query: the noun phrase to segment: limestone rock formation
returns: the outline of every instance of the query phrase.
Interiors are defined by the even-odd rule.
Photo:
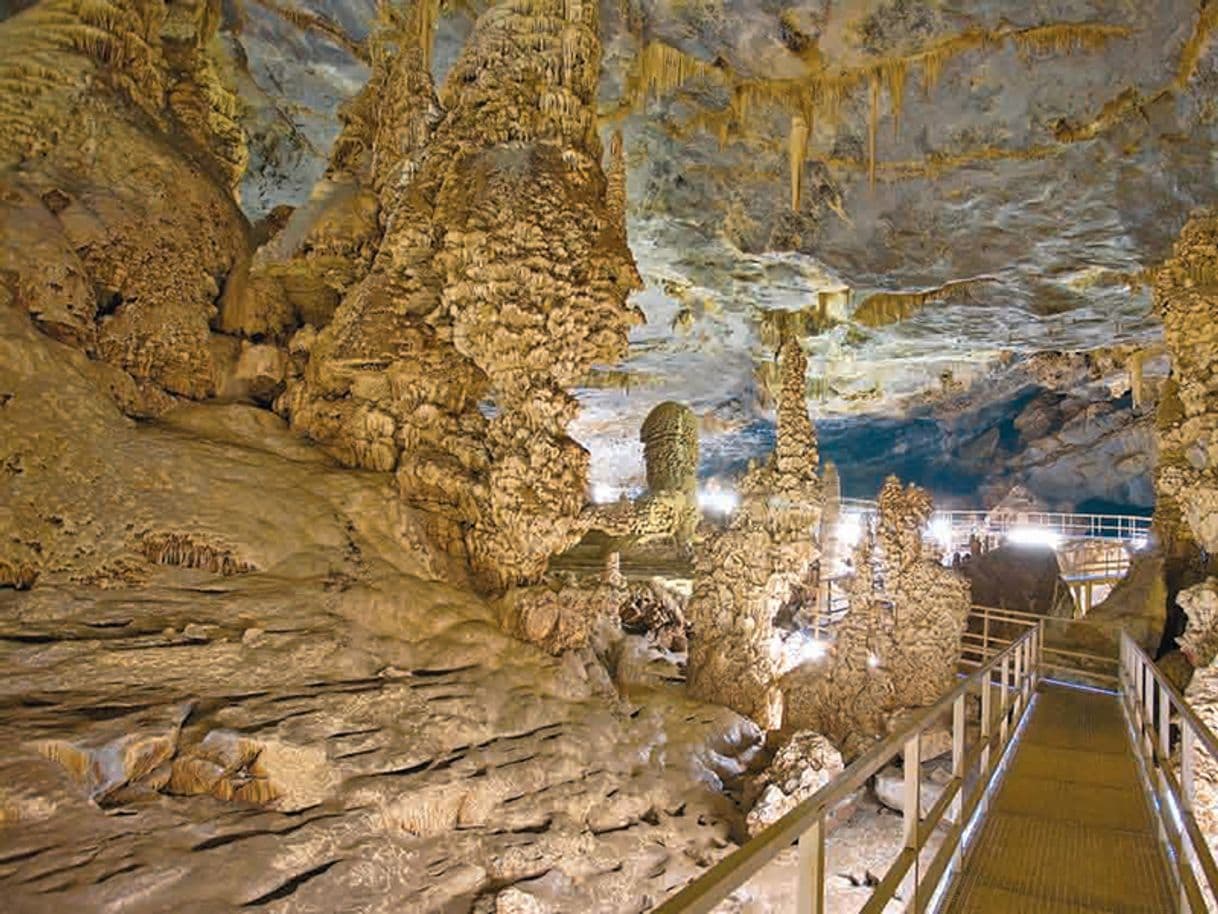
[[[808,582],[820,554],[816,539],[821,517],[821,485],[817,472],[816,438],[806,408],[806,360],[798,342],[788,341],[781,350],[782,396],[779,405],[779,438],[766,466],[752,468],[739,484],[740,504],[724,528],[709,535],[697,554],[695,578],[688,610],[693,633],[689,651],[688,678],[690,693],[702,699],[722,703],[751,718],[764,728],[775,728],[782,723],[782,699],[777,684],[783,665],[775,641],[774,618],[795,589]]]
[[[1184,693],[1189,706],[1211,730],[1218,728],[1218,666],[1214,663],[1218,655],[1218,579],[1210,578],[1205,582],[1180,593],[1178,600],[1188,617],[1188,626],[1179,641],[1181,651],[1195,670]],[[1195,814],[1203,833],[1211,841],[1218,839],[1218,761],[1201,748],[1195,754]]]
[[[366,200],[377,218],[348,225],[334,216],[347,210],[333,203],[308,231],[302,269],[316,277],[336,260],[349,274],[324,280],[341,299],[318,333],[298,332],[293,344],[306,363],[280,402],[292,421],[347,465],[395,471],[405,499],[432,513],[431,532],[448,551],[467,558],[479,587],[492,591],[539,580],[548,558],[580,537],[588,454],[565,433],[578,407],[566,390],[595,363],[613,362],[624,351],[626,331],[638,318],[624,303],[639,281],[625,239],[622,213],[603,171],[593,110],[600,60],[596,5],[501,3],[483,16],[437,98],[425,65],[431,37],[422,1],[407,16],[392,13],[376,39],[372,79],[347,110],[345,129],[334,150],[326,188],[343,178],[354,187],[342,200]],[[290,274],[279,267],[278,284],[288,291]],[[236,320],[248,332],[261,320]]]
[[[1169,390],[1161,402],[1157,417],[1160,440],[1160,458],[1156,471],[1156,528],[1170,551],[1176,551],[1177,540],[1193,541],[1210,553],[1218,552],[1218,378],[1211,368],[1218,339],[1218,215],[1205,213],[1195,216],[1182,231],[1171,259],[1155,276],[1155,304],[1164,324],[1164,341],[1172,357],[1173,367]]]
[[[500,601],[501,624],[507,632],[536,645],[553,655],[592,646],[604,647],[604,633],[607,628],[616,629],[620,621],[622,609],[629,597],[627,583],[620,573],[618,557],[615,552],[607,559],[604,574],[591,581],[567,580],[511,589]]]
[[[825,737],[812,732],[802,731],[793,734],[776,755],[765,771],[750,787],[756,797],[746,819],[749,834],[754,835],[771,825],[830,782],[845,769],[842,756]]]
[[[97,3],[54,0],[25,10],[0,24],[0,186],[0,274],[18,302],[44,331],[109,365],[117,402],[131,415],[159,413],[173,402],[167,394],[199,399],[212,395],[216,385],[209,325],[223,297],[236,285],[248,254],[247,227],[230,190],[246,165],[244,135],[235,121],[236,101],[217,76],[210,43],[219,22],[207,4],[107,0]]]
[[[634,502],[622,500],[607,506],[594,506],[584,513],[587,525],[619,539],[640,543],[671,538],[680,545],[688,546],[700,519],[697,489],[697,474],[699,449],[697,420],[689,407],[669,401],[658,405],[649,413],[640,430],[647,480],[647,492]]]
[[[828,736],[849,760],[862,752],[870,740],[887,732],[896,711],[930,705],[951,687],[955,677],[963,632],[971,603],[967,581],[926,554],[923,534],[932,510],[928,494],[914,485],[904,487],[892,476],[881,491],[875,529],[862,536],[854,555],[854,574],[848,586],[849,609],[835,631],[828,659],[802,664],[783,678],[787,729],[813,729]]]

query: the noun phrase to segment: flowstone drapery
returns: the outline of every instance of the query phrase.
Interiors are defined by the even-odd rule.
[[[873,737],[882,735],[896,712],[934,703],[953,684],[960,648],[970,604],[968,583],[927,554],[923,535],[931,514],[930,496],[915,485],[903,487],[895,477],[888,477],[881,491],[874,532],[868,531],[855,549],[855,573],[848,586],[849,610],[837,627],[828,660],[804,664],[784,678],[786,714],[784,729],[812,729],[829,737],[849,759],[859,754]]]
[[[695,579],[688,612],[693,631],[689,652],[688,687],[693,696],[729,706],[767,728],[777,727],[782,721],[782,697],[776,682],[782,671],[775,638],[774,617],[796,587],[806,584],[820,554],[815,535],[821,519],[821,485],[817,473],[816,437],[806,409],[806,359],[797,341],[789,340],[781,349],[780,360],[782,374],[776,447],[765,467],[752,467],[740,484],[740,503],[725,528],[710,535],[697,553]]]

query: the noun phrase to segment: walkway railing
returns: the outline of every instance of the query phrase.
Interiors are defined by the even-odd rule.
[[[1139,546],[1144,545],[1150,535],[1151,521],[1149,517],[1134,515],[1119,515],[994,509],[990,511],[935,511],[931,518],[929,533],[933,535],[950,535],[952,548],[966,545],[973,534],[983,541],[1002,538],[1017,531],[1044,531],[1064,541],[1089,539],[1118,541]],[[845,498],[840,502],[844,513],[871,515],[879,509],[877,503],[869,500]]]
[[[1043,676],[1066,682],[1116,690],[1118,686],[1118,647],[1119,629],[1088,621],[1054,617],[994,607],[973,606],[963,638],[961,664],[968,669],[977,667],[1014,642],[1028,629],[1039,626],[1043,629],[1041,669]],[[1084,649],[1087,644],[1101,644],[1093,651]]]
[[[1204,722],[1199,719],[1176,688],[1168,681],[1147,654],[1127,633],[1122,633],[1120,667],[1122,704],[1137,752],[1144,783],[1153,799],[1161,837],[1168,849],[1169,868],[1180,893],[1180,910],[1192,914],[1215,910],[1218,905],[1218,867],[1195,817],[1195,774],[1200,751],[1208,754],[1211,760],[1218,764],[1218,740]],[[1178,726],[1178,758],[1172,756],[1172,725]]]
[[[900,892],[910,912],[925,912],[960,866],[969,822],[984,809],[990,788],[1031,700],[1039,678],[1042,650],[1042,627],[1034,625],[934,704],[909,716],[902,729],[873,746],[834,780],[654,910],[656,914],[696,914],[710,911],[798,839],[799,856],[798,914],[820,914],[825,910],[825,842],[827,819],[836,808],[899,755],[903,755],[903,847],[861,910],[867,914],[879,912]],[[952,717],[952,778],[924,816],[921,807],[921,737],[950,710]],[[975,744],[966,752],[966,697],[978,693],[981,707],[980,732]],[[924,868],[921,859],[931,836],[942,822],[950,827]]]

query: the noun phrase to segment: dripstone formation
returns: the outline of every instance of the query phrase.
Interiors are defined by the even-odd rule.
[[[650,412],[641,426],[639,436],[643,446],[648,491],[634,502],[621,500],[611,505],[590,507],[585,514],[586,526],[637,543],[669,539],[688,547],[700,518],[697,491],[699,447],[697,418],[687,406],[669,401],[658,405]]]
[[[786,698],[784,727],[826,734],[848,758],[861,754],[870,739],[885,733],[895,713],[931,704],[950,688],[955,676],[970,603],[968,582],[927,554],[923,536],[932,510],[928,493],[913,485],[903,487],[895,477],[889,477],[880,493],[874,531],[867,531],[854,553],[854,574],[848,584],[849,610],[836,629],[828,660],[810,662],[793,670],[783,681]]]
[[[548,558],[579,539],[587,476],[588,453],[565,433],[578,405],[566,391],[595,363],[611,363],[625,351],[627,329],[639,319],[625,298],[640,283],[626,241],[619,193],[603,172],[594,112],[600,60],[596,5],[522,2],[500,4],[480,20],[437,99],[426,68],[421,3],[410,18],[391,16],[374,45],[373,78],[352,104],[319,196],[331,202],[303,236],[304,284],[296,267],[267,263],[261,275],[280,278],[281,305],[250,310],[288,314],[292,286],[321,284],[342,296],[331,321],[319,331],[309,323],[293,335],[288,348],[304,366],[278,402],[285,415],[347,465],[395,472],[404,498],[430,513],[430,531],[447,550],[467,557],[476,585],[491,592],[540,579]],[[335,261],[347,267],[368,263],[362,277],[333,271]]]
[[[697,553],[695,577],[688,615],[694,631],[689,651],[688,682],[691,695],[726,705],[756,721],[762,728],[775,728],[782,722],[782,697],[776,682],[782,672],[775,642],[774,616],[796,589],[809,583],[820,555],[816,538],[821,516],[821,486],[817,473],[816,437],[806,407],[806,359],[797,341],[784,343],[780,356],[782,382],[776,447],[767,465],[751,468],[739,485],[740,503],[724,529],[710,534]]]
[[[1184,228],[1175,246],[1174,255],[1155,276],[1155,306],[1163,321],[1164,341],[1172,355],[1173,369],[1158,408],[1159,460],[1156,470],[1156,529],[1170,551],[1186,551],[1192,542],[1211,554],[1218,553],[1218,373],[1214,369],[1214,353],[1218,345],[1218,216],[1208,213],[1195,216]]]
[[[1218,342],[1218,215],[1207,213],[1196,215],[1183,229],[1171,259],[1156,275],[1155,302],[1164,322],[1164,338],[1173,358],[1173,370],[1157,414],[1161,457],[1156,476],[1157,496],[1155,527],[1170,560],[1185,566],[1187,576],[1205,579],[1179,593],[1176,601],[1187,617],[1187,626],[1178,644],[1194,671],[1184,693],[1190,705],[1208,726],[1218,729],[1218,580],[1213,557],[1218,550],[1218,379],[1213,354]],[[1196,753],[1197,818],[1207,836],[1218,838],[1218,763],[1205,752]]]

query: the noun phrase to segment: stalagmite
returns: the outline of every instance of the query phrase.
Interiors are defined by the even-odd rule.
[[[700,517],[697,494],[697,474],[699,451],[697,418],[687,406],[667,400],[653,408],[641,426],[639,437],[643,444],[648,488],[646,493],[633,503],[623,501],[605,506],[594,506],[584,511],[584,521],[588,527],[637,543],[671,539],[688,546]]]
[[[782,666],[775,641],[774,617],[795,590],[809,584],[820,552],[815,537],[821,520],[821,484],[816,472],[818,461],[815,433],[806,411],[806,359],[797,340],[791,339],[781,350],[782,377],[775,448],[766,465],[752,468],[740,484],[740,503],[725,529],[711,534],[696,555],[695,581],[687,613],[694,631],[689,650],[688,688],[694,696],[726,705],[754,719],[761,727],[774,728],[782,724],[783,708],[778,682]]]

